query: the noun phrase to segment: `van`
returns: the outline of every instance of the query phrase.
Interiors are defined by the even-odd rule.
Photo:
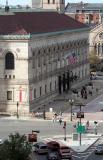
[[[38,153],[39,154],[43,154],[48,153],[48,147],[45,143],[41,142],[37,142],[39,143],[35,143],[33,146],[33,151]]]
[[[72,158],[71,150],[68,146],[62,145],[61,147],[60,145],[59,154],[61,159],[67,159],[71,160]]]

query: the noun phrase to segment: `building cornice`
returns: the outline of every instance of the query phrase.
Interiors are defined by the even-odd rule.
[[[72,29],[74,30],[70,29],[72,30],[66,30],[53,32],[43,33],[33,33],[31,34],[31,38],[36,37],[49,36],[55,36],[59,35],[57,36],[62,35],[67,33],[71,33],[75,32],[73,33],[77,32],[90,31],[90,28],[86,27],[88,28],[84,28],[80,29],[82,28],[78,29]]]
[[[30,34],[26,35],[0,35],[0,40],[26,40],[30,39]]]
[[[73,33],[79,32],[88,31],[91,29],[89,28],[79,28],[81,29],[66,30],[53,32],[43,33],[33,33],[25,35],[0,35],[0,40],[28,40],[34,38],[32,37],[36,37],[51,36],[57,36],[62,35],[67,33],[71,33],[75,32]]]

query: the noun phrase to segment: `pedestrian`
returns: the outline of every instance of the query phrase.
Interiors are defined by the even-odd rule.
[[[55,117],[54,116],[52,118],[54,124],[55,120]]]
[[[86,126],[87,130],[89,127],[89,121],[87,121]]]
[[[98,88],[96,88],[96,93],[98,96]]]
[[[83,88],[82,90],[81,88],[81,95],[83,99],[84,92]]]
[[[87,91],[85,90],[84,94],[84,98],[87,99]]]
[[[61,117],[59,120],[59,124],[61,125],[62,121]]]

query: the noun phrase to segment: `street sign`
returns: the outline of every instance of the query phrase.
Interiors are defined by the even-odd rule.
[[[85,126],[80,125],[80,126],[77,127],[77,133],[85,133]]]
[[[31,142],[37,142],[37,134],[35,133],[31,133],[33,134],[28,134],[28,141]]]
[[[77,118],[84,118],[84,112],[77,112]]]
[[[78,141],[79,137],[78,138],[78,133],[73,133],[72,137],[73,141]]]

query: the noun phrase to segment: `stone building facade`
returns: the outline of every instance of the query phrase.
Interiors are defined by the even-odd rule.
[[[98,25],[97,25],[93,28],[91,29],[89,37],[90,51],[91,52],[97,53],[95,54],[101,59],[103,59],[103,24],[102,23]]]
[[[0,91],[0,111],[12,113],[17,112],[17,102],[18,104],[19,114],[27,114],[37,109],[41,105],[45,103],[49,99],[51,99],[57,95],[67,91],[70,89],[72,81],[75,79],[81,79],[86,78],[89,74],[88,49],[88,43],[89,31],[88,27],[72,19],[65,15],[51,12],[46,13],[42,12],[34,12],[32,13],[14,13],[12,14],[8,13],[5,15],[0,15],[0,21],[3,23],[0,23]]]
[[[62,12],[65,12],[65,0],[32,0],[32,8],[37,8],[35,9],[39,8],[46,9],[54,10]]]

